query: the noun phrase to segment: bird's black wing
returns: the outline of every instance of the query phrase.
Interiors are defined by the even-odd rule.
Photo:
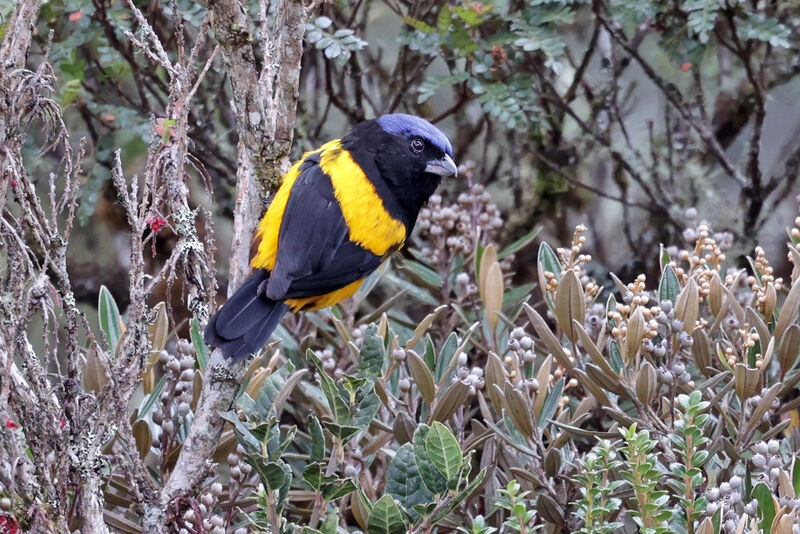
[[[293,186],[282,217],[275,264],[266,287],[266,296],[271,299],[278,300],[319,296],[341,288],[364,277],[380,265],[381,258],[349,240],[349,232],[339,204],[336,199],[330,177],[322,171],[318,164],[319,156],[315,154],[307,159],[300,167],[298,176]]]

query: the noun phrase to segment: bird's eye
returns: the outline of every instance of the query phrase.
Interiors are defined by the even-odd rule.
[[[412,151],[418,153],[423,151],[425,147],[425,143],[420,139],[416,138],[411,141],[410,146],[412,150]]]

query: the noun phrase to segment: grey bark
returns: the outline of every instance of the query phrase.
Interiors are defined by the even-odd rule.
[[[262,48],[265,59],[263,71],[257,75],[248,22],[243,4],[234,0],[224,0],[208,4],[212,14],[211,26],[220,45],[231,83],[239,137],[236,205],[234,215],[234,235],[231,255],[229,293],[239,286],[249,271],[250,240],[261,214],[261,194],[276,190],[282,175],[288,168],[297,98],[304,29],[307,15],[305,4],[297,0],[282,0],[277,7],[275,29],[265,41]],[[185,441],[173,472],[162,491],[162,502],[164,506],[177,496],[192,492],[212,470],[211,462],[225,423],[220,414],[231,408],[246,369],[247,362],[229,364],[219,350],[215,350],[209,360],[193,424]]]

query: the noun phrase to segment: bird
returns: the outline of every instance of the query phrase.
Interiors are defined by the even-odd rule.
[[[235,362],[255,354],[266,344],[285,313],[315,310],[331,306],[353,295],[367,276],[404,245],[415,225],[419,212],[444,178],[458,175],[451,142],[443,132],[426,120],[410,114],[392,113],[358,123],[345,137],[327,142],[317,149],[306,153],[287,172],[254,234],[250,251],[251,274],[208,322],[204,335],[206,344],[220,348],[226,358]]]

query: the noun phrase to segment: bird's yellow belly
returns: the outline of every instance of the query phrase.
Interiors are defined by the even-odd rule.
[[[360,279],[344,287],[329,293],[323,295],[297,299],[287,299],[285,302],[289,307],[292,312],[312,310],[315,310],[331,306],[354,295],[365,279]]]

